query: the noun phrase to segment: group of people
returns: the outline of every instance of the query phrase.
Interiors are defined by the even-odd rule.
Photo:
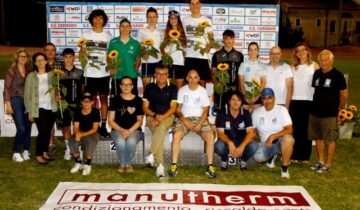
[[[320,173],[328,172],[332,166],[337,136],[337,114],[348,98],[347,84],[342,74],[333,66],[334,56],[329,50],[323,50],[318,57],[319,65],[312,60],[310,49],[306,43],[300,43],[295,46],[291,66],[281,60],[281,49],[277,46],[271,47],[269,55],[270,61],[267,65],[259,61],[259,44],[252,41],[248,46],[248,59],[244,62],[244,56],[234,48],[235,34],[233,30],[224,30],[223,35],[223,47],[214,53],[209,67],[209,50],[214,47],[211,21],[200,13],[202,3],[198,0],[191,0],[189,4],[191,14],[181,19],[177,11],[170,10],[165,32],[157,28],[158,13],[152,6],[146,11],[147,26],[139,30],[136,39],[131,36],[131,22],[127,19],[122,19],[119,24],[119,37],[112,38],[111,34],[103,30],[108,18],[104,11],[100,9],[93,10],[88,18],[93,28],[84,32],[79,53],[80,58],[85,67],[82,71],[74,66],[75,54],[74,50],[67,48],[62,51],[63,63],[55,59],[56,46],[50,43],[46,44],[44,52],[35,53],[31,60],[25,49],[19,49],[5,79],[4,97],[7,113],[12,115],[17,129],[13,149],[13,161],[20,162],[30,159],[29,154],[31,122],[35,121],[39,133],[36,142],[36,162],[40,165],[44,165],[53,160],[48,153],[49,147],[52,143],[55,120],[62,129],[66,148],[64,157],[67,161],[72,157],[76,163],[69,172],[76,173],[82,170],[83,176],[91,173],[91,161],[99,136],[110,136],[114,140],[120,165],[118,169],[119,173],[133,173],[132,160],[136,149],[136,145],[141,138],[143,117],[146,116],[146,124],[152,133],[151,148],[145,159],[145,164],[151,167],[156,166],[156,177],[165,177],[164,150],[163,141],[168,130],[172,127],[173,137],[171,147],[171,164],[168,171],[169,176],[177,176],[181,141],[188,132],[198,133],[204,141],[208,165],[205,172],[210,177],[217,177],[213,161],[214,152],[221,157],[221,170],[227,170],[229,164],[239,163],[241,170],[247,170],[247,162],[251,157],[257,162],[265,162],[269,168],[274,168],[277,156],[282,155],[281,178],[290,178],[288,167],[290,162],[308,162],[311,154],[312,140],[316,140],[318,161],[311,169]],[[220,94],[215,94],[214,101],[217,114],[215,122],[216,131],[208,120],[210,101],[204,85],[219,71],[218,66],[225,63],[228,65],[229,80],[226,84],[233,89]],[[165,46],[161,45],[164,40],[172,39],[169,32],[174,29],[180,32],[178,46],[172,42]],[[144,96],[139,98],[137,85],[138,71],[140,67],[144,88]],[[115,50],[118,52],[115,59],[121,61],[116,67],[108,68],[109,54]],[[150,39],[157,55],[142,52],[142,45]],[[252,87],[247,84],[257,81],[258,93],[250,98],[245,97]],[[165,54],[172,57],[173,63],[168,66],[161,63],[161,56]],[[198,25],[204,21],[208,24],[199,34]],[[100,99],[100,110],[95,108],[97,95]],[[83,158],[81,154],[82,144],[86,151]],[[327,145],[327,157],[324,159],[324,149]],[[110,135],[106,128],[107,122],[111,129]],[[257,134],[261,140],[258,144],[255,140]],[[200,43],[201,50],[193,48]],[[174,86],[170,81],[171,77],[176,81]],[[71,121],[73,126],[73,134],[71,134]],[[24,151],[20,155],[22,145]],[[215,135],[218,139],[215,143]]]

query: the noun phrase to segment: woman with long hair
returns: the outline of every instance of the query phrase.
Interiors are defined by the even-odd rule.
[[[13,145],[13,155],[12,159],[16,162],[22,162],[30,159],[30,155],[29,151],[30,147],[31,123],[29,122],[27,113],[25,112],[24,97],[24,93],[25,81],[26,77],[31,71],[32,67],[28,52],[23,48],[19,48],[15,54],[13,62],[7,72],[5,77],[4,90],[3,94],[6,107],[6,114],[12,115],[16,128],[16,133]],[[20,154],[21,146],[23,147],[23,151],[22,155]]]
[[[110,100],[109,115],[109,126],[112,128],[111,135],[115,142],[117,155],[120,162],[120,166],[118,170],[119,173],[129,173],[133,172],[132,164],[132,160],[134,156],[136,150],[136,146],[141,136],[141,126],[143,119],[143,110],[142,108],[143,104],[142,99],[138,96],[133,94],[132,90],[134,86],[130,77],[124,77],[121,79],[120,86],[121,91],[120,95],[114,97]]]
[[[51,79],[54,75],[53,71],[48,72],[46,67],[47,65],[47,59],[44,53],[38,52],[33,55],[34,71],[29,74],[26,79],[25,86],[24,95],[24,99],[26,111],[31,122],[35,122],[38,130],[38,134],[36,142],[36,162],[40,165],[46,165],[48,161],[54,160],[48,156],[48,150],[49,142],[51,135],[51,130],[53,127],[55,120],[56,113],[58,109],[58,105],[55,99],[54,89],[52,90],[50,89],[51,85]]]
[[[306,43],[302,42],[296,45],[293,52],[292,61],[292,69],[294,77],[294,88],[291,102],[290,103],[289,112],[291,116],[293,123],[293,135],[295,139],[294,150],[293,148],[292,158],[291,158],[293,162],[297,162],[301,161],[306,164],[310,158],[312,147],[312,141],[308,139],[308,124],[314,89],[311,85],[314,72],[320,68],[318,64],[312,60],[310,51],[309,47]]]
[[[173,64],[169,68],[169,76],[176,79],[176,85],[178,90],[181,87],[185,84],[185,80],[184,57],[184,53],[185,53],[183,49],[186,48],[186,35],[178,12],[174,10],[170,10],[168,14],[168,19],[165,31],[164,38],[164,42],[165,40],[178,39],[180,45],[178,50],[176,44],[171,43],[163,48],[161,48],[161,54],[169,54],[173,60]],[[176,33],[180,34],[177,39]]]

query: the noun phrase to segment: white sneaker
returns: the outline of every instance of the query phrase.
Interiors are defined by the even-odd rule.
[[[64,156],[64,160],[71,160],[71,158],[70,149],[66,149],[65,152]]]
[[[22,154],[23,159],[26,160],[30,160],[30,154],[28,150],[24,150]]]
[[[165,172],[164,167],[162,164],[159,164],[156,170],[156,176],[160,178],[160,177],[164,177],[165,176]]]
[[[281,178],[289,179],[290,177],[289,170],[288,169],[285,171],[284,172],[281,168]]]
[[[81,163],[75,163],[75,165],[71,168],[70,173],[76,173],[83,169],[83,167]]]
[[[85,176],[89,175],[91,171],[91,165],[86,165],[85,163],[82,173],[82,175]]]
[[[12,159],[13,160],[16,162],[22,162],[25,160],[21,157],[20,153],[14,153]]]
[[[270,162],[266,162],[266,166],[269,168],[275,168],[275,161],[277,157],[277,155],[274,155],[271,160]]]
[[[145,165],[152,167],[154,166],[155,159],[153,154],[151,154],[145,157]]]

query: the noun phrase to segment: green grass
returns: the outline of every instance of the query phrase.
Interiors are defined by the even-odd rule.
[[[327,174],[317,174],[309,170],[309,165],[293,164],[290,167],[291,180],[284,180],[280,179],[280,168],[268,169],[263,165],[253,164],[249,166],[249,172],[241,173],[238,169],[232,168],[226,172],[219,172],[217,179],[210,179],[205,176],[203,167],[184,166],[179,168],[179,173],[177,177],[165,179],[171,183],[205,183],[239,185],[298,185],[303,186],[320,206],[324,210],[360,209],[360,163],[359,159],[360,149],[360,138],[354,138],[350,140],[338,140],[334,164],[334,170]],[[45,167],[36,166],[32,160],[20,164],[11,161],[13,138],[7,138],[1,137],[0,142],[0,209],[38,209],[46,200],[59,182],[97,182],[101,183],[110,182],[135,183],[156,183],[160,181],[154,176],[154,171],[141,165],[136,165],[134,175],[121,175],[116,172],[117,166],[94,166],[90,176],[84,177],[79,174],[70,174],[69,171],[73,164],[73,161],[63,161],[61,144],[58,153],[54,156],[57,160]],[[335,65],[339,70],[350,75],[349,83],[350,97],[349,102],[360,106],[360,95],[356,93],[360,86],[360,72],[358,68],[360,64],[360,60],[351,59],[337,59]],[[0,79],[4,78],[5,73],[11,62],[11,56],[0,56]],[[33,138],[31,154],[34,154],[35,142]],[[312,154],[312,162],[315,162],[316,154]]]

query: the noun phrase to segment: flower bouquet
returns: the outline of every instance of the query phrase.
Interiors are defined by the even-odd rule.
[[[89,58],[89,52],[90,52],[94,49],[87,47],[87,42],[89,41],[85,38],[82,38],[77,41],[77,45],[80,47],[79,58],[80,63],[83,71],[84,72],[85,82],[85,86],[87,86],[87,80],[86,67],[88,64],[89,63],[90,66],[95,68],[99,70],[100,70],[100,67],[97,65],[93,63],[92,63],[87,62],[89,61],[88,56]]]
[[[348,107],[340,110],[338,114],[337,120],[339,127],[339,137],[342,138],[351,138],[352,136],[352,132],[355,125],[360,119],[360,113],[356,105],[349,105]]]
[[[251,90],[246,90],[244,96],[245,100],[249,101],[249,110],[251,113],[253,104],[255,102],[252,98],[259,97],[261,93],[260,94],[260,89],[261,85],[259,81],[255,78],[254,79],[253,77],[251,82],[245,82],[245,85]]]
[[[233,86],[229,86],[228,84],[230,81],[230,76],[227,70],[229,69],[229,65],[226,63],[221,63],[217,65],[217,67],[218,71],[215,72],[214,83],[214,91],[218,94],[220,94],[219,108],[223,107],[222,106],[222,95],[225,93],[236,89],[237,88]]]
[[[115,73],[118,67],[121,63],[120,59],[119,61],[118,58],[119,52],[117,50],[114,50],[110,51],[107,57],[107,62],[106,71],[108,71],[112,69],[115,69]],[[117,87],[116,80],[115,78],[113,79],[114,83],[115,91],[115,95],[117,95]]]
[[[194,46],[194,50],[196,51],[199,50],[202,55],[204,55],[206,51],[212,48],[218,49],[220,48],[220,44],[217,42],[215,42],[214,35],[212,32],[205,33],[205,30],[206,28],[211,26],[208,21],[202,21],[204,22],[199,22],[198,26],[196,29],[196,31],[195,36],[199,37],[203,37],[205,40],[209,40],[209,43],[204,43],[201,41],[197,41]],[[204,45],[205,45],[205,47],[201,47]]]
[[[62,119],[63,117],[63,112],[66,108],[67,110],[68,105],[67,101],[64,99],[62,99],[61,95],[66,96],[67,94],[67,89],[63,86],[60,83],[60,76],[63,75],[64,75],[64,71],[56,68],[57,69],[53,69],[54,76],[51,79],[51,85],[48,91],[48,92],[52,92],[54,89],[57,97],[59,101],[58,100],[61,116]]]
[[[181,34],[177,29],[173,29],[169,31],[169,38],[167,39],[163,39],[165,40],[161,43],[160,48],[163,49],[167,46],[171,46],[171,48],[169,52],[167,53],[163,53],[163,54],[161,58],[163,65],[167,66],[171,66],[173,64],[173,60],[171,56],[175,51],[177,51],[181,50],[179,38]],[[176,47],[173,47],[174,46]]]
[[[141,56],[149,56],[153,57],[157,59],[159,51],[153,46],[154,44],[154,40],[152,39],[146,39],[142,41],[141,44],[140,52]],[[146,60],[145,77],[147,77],[147,60]]]

